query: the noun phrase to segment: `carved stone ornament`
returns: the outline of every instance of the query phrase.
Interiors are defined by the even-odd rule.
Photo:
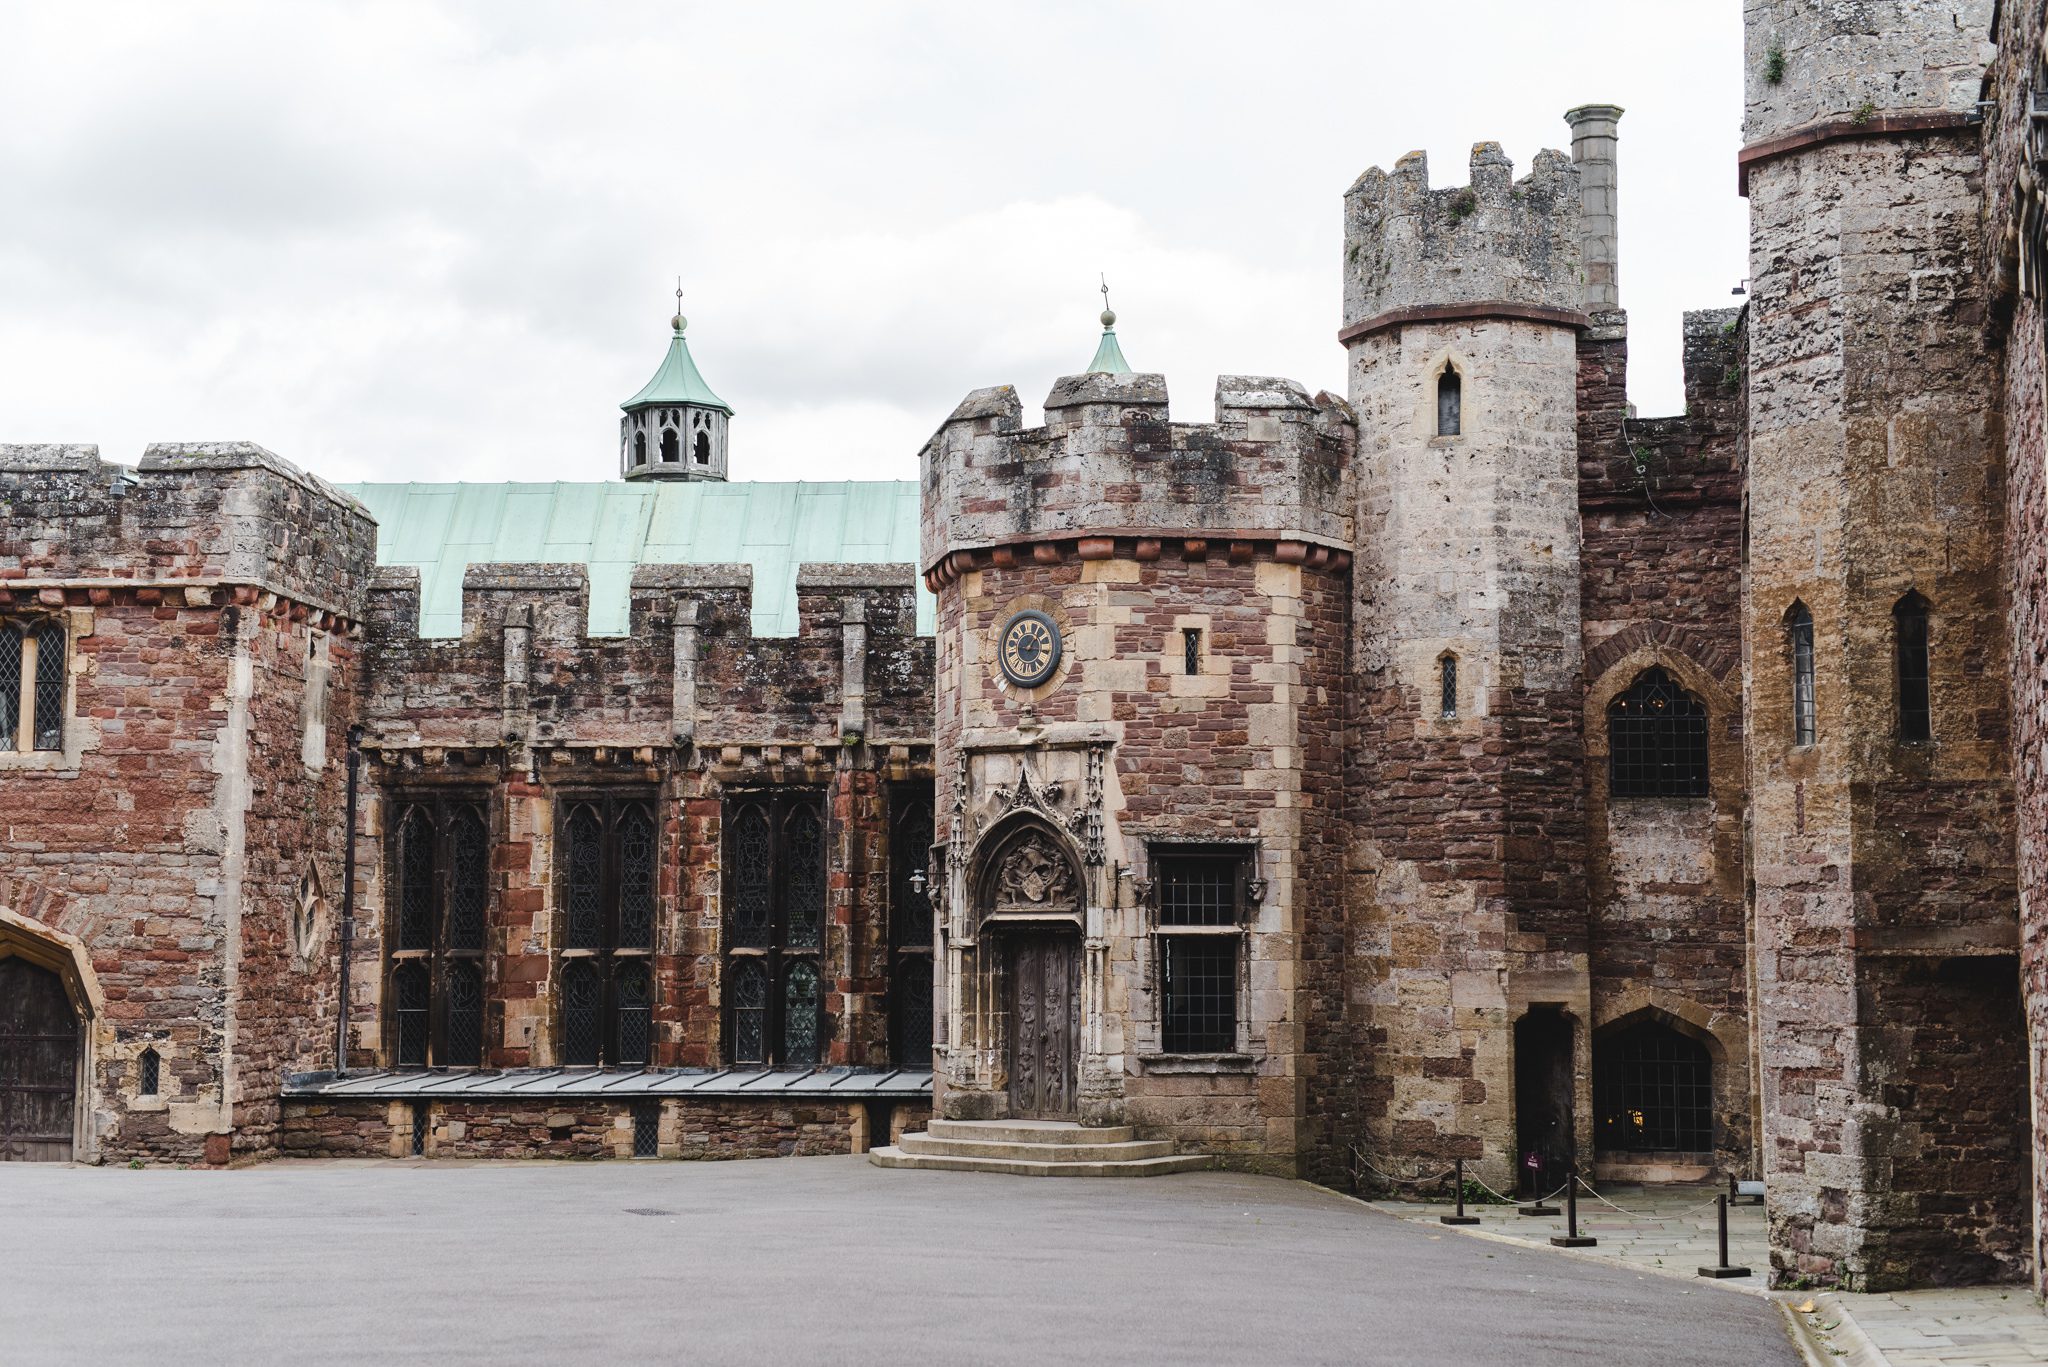
[[[1039,830],[1029,831],[1004,850],[995,871],[993,905],[995,914],[1026,914],[1071,913],[1079,911],[1079,892],[1072,865],[1050,837]]]

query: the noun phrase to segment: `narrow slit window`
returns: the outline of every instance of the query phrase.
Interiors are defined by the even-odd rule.
[[[1916,592],[1909,592],[1893,608],[1899,739],[1908,742],[1925,742],[1932,740],[1930,678],[1929,607],[1928,601]]]
[[[645,432],[639,432],[634,435],[633,443],[634,465],[644,465],[647,461],[647,446]]]
[[[1817,732],[1814,644],[1814,625],[1810,611],[1801,603],[1795,603],[1786,618],[1792,681],[1793,734],[1796,747],[1816,744]]]
[[[157,1051],[149,1047],[139,1056],[138,1067],[138,1095],[153,1097],[159,1094],[160,1086],[161,1059]]]
[[[417,1157],[424,1156],[430,1125],[430,1104],[424,1101],[414,1101],[411,1107],[411,1154]]]
[[[1461,436],[1462,424],[1462,380],[1456,369],[1447,363],[1439,376],[1437,386],[1437,436]]]
[[[1442,719],[1451,720],[1457,718],[1458,680],[1457,659],[1455,655],[1446,654],[1440,658],[1440,715]]]
[[[1183,629],[1182,636],[1184,672],[1188,677],[1200,674],[1202,631],[1198,628]]]
[[[655,1158],[659,1156],[659,1125],[661,1109],[659,1101],[638,1101],[633,1104],[632,1112],[633,1130],[633,1157],[638,1158]]]

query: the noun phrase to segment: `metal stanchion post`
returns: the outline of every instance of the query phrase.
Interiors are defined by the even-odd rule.
[[[1548,1204],[1540,1189],[1546,1180],[1548,1169],[1546,1164],[1536,1167],[1538,1193],[1530,1204],[1518,1207],[1517,1210],[1520,1215],[1545,1217],[1558,1215],[1559,1211],[1556,1207]]]
[[[1716,1266],[1698,1268],[1698,1275],[1705,1277],[1720,1279],[1749,1276],[1749,1267],[1730,1265],[1728,1245],[1728,1216],[1729,1198],[1725,1193],[1717,1197],[1718,1245],[1718,1262]]]
[[[1462,1157],[1455,1159],[1456,1211],[1455,1215],[1443,1215],[1439,1217],[1441,1223],[1447,1225],[1474,1225],[1480,1223],[1479,1217],[1466,1215]]]
[[[1575,1162],[1568,1166],[1567,1181],[1568,1234],[1562,1236],[1552,1236],[1550,1241],[1553,1246],[1572,1248],[1596,1246],[1598,1239],[1588,1236],[1580,1236],[1578,1228],[1577,1201],[1577,1172]]]

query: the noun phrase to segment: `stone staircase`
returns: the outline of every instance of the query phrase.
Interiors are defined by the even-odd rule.
[[[953,1121],[933,1118],[926,1133],[905,1133],[897,1145],[872,1148],[869,1153],[871,1162],[881,1167],[995,1173],[1032,1176],[1141,1177],[1209,1169],[1213,1161],[1207,1154],[1177,1154],[1171,1140],[1137,1140],[1133,1127],[1090,1127],[1064,1122],[1027,1120]]]

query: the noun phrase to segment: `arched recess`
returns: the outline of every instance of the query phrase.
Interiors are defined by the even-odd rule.
[[[1678,685],[1704,702],[1708,715],[1708,798],[1713,807],[1714,892],[1722,897],[1741,897],[1740,847],[1744,758],[1739,726],[1740,698],[1718,677],[1696,659],[1662,641],[1650,640],[1605,660],[1600,672],[1590,680],[1583,707],[1589,832],[1589,879],[1595,903],[1613,895],[1610,851],[1607,838],[1610,795],[1608,709],[1647,669],[1662,668]]]
[[[1597,1003],[1592,1038],[1596,1073],[1603,1042],[1640,1023],[1655,1022],[1703,1046],[1713,1067],[1714,1140],[1722,1162],[1737,1171],[1752,1172],[1755,1167],[1754,1079],[1751,1072],[1747,1020],[1734,1011],[1714,1012],[1700,1003],[1645,983],[1634,983],[1618,994]]]
[[[105,998],[85,947],[79,938],[0,906],[0,960],[16,958],[55,974],[78,1021],[78,1044],[73,1085],[71,1158],[75,1161],[93,1161],[95,1154],[89,1118],[92,1112],[91,1100],[99,1048],[99,1025],[104,1019]]]
[[[1596,1150],[1608,1152],[1674,1151],[1708,1153],[1728,1147],[1734,1138],[1729,1132],[1731,1074],[1740,1075],[1743,1060],[1732,1060],[1725,1040],[1695,1021],[1659,1006],[1645,1005],[1606,1021],[1595,1029],[1592,1039]],[[1622,1066],[1645,1066],[1640,1059],[1618,1059],[1615,1054],[1652,1035],[1660,1035],[1680,1046],[1663,1058],[1670,1076],[1648,1081],[1621,1077]],[[1614,1125],[1612,1111],[1626,1108],[1632,1087],[1640,1090],[1654,1113],[1637,1118],[1644,1134],[1663,1136],[1656,1142],[1624,1143],[1615,1137],[1629,1127]],[[1695,1135],[1689,1139],[1663,1133],[1674,1130]]]
[[[1064,920],[1079,925],[1086,905],[1082,863],[1069,840],[1049,822],[1033,815],[1018,815],[1001,822],[981,841],[970,886],[976,917],[982,920]]]

